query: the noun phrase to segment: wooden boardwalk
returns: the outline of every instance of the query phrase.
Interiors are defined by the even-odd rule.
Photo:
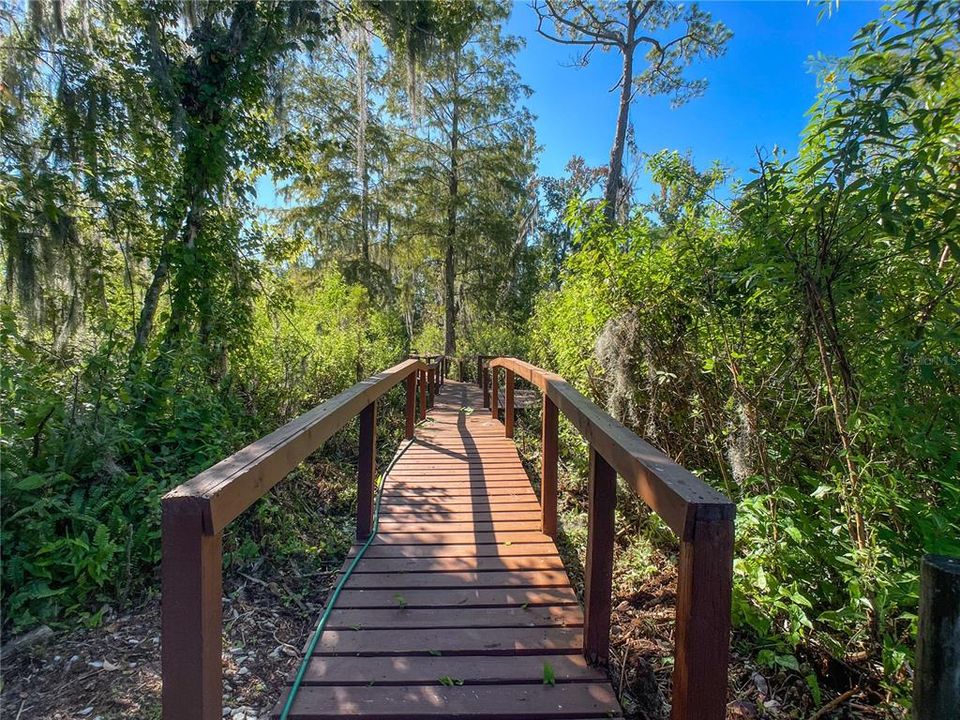
[[[341,593],[288,716],[299,720],[329,718],[607,718],[622,714],[605,672],[590,667],[583,658],[583,615],[552,539],[541,533],[540,506],[511,439],[504,438],[504,426],[482,410],[482,392],[472,385],[447,381],[426,420],[385,479],[378,533]],[[289,692],[289,684],[274,713],[277,718]],[[555,678],[555,685],[544,684],[545,670]]]

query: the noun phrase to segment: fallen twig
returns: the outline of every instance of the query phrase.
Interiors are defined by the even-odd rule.
[[[851,698],[855,695],[860,692],[860,687],[856,686],[840,695],[829,702],[809,718],[809,720],[819,720]]]

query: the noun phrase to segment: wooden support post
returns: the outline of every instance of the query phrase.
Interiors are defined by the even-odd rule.
[[[542,416],[541,449],[542,458],[541,479],[541,506],[542,532],[552,538],[556,539],[557,527],[558,416],[558,407],[545,393],[543,397]]]
[[[414,437],[416,418],[416,372],[411,372],[405,380],[406,401],[405,408],[405,438],[410,439]]]
[[[203,524],[203,505],[199,498],[179,497],[162,500],[162,627],[161,631],[162,675],[162,720],[221,720],[223,695],[221,661],[222,647],[222,534],[205,534]]]
[[[491,416],[495,419],[499,421],[499,368],[491,368],[490,371],[491,376],[490,401]]]
[[[913,704],[913,720],[939,720],[955,716],[960,706],[960,558],[932,555],[926,555],[922,560],[920,578],[919,622],[917,642]]]
[[[591,445],[588,490],[589,503],[588,514],[588,533],[585,575],[585,589],[584,654],[589,663],[605,666],[609,658],[609,643],[612,583],[614,531],[616,500],[616,472]]]
[[[421,421],[426,418],[427,410],[426,385],[426,371],[420,370],[422,371],[418,371],[419,385],[420,418]]]
[[[515,375],[514,371],[510,370],[506,370],[505,389],[505,400],[504,417],[505,437],[510,438],[514,438],[514,415],[515,407],[514,397]]]
[[[733,549],[733,520],[698,520],[694,522],[692,538],[681,538],[678,572],[675,632],[675,666],[673,675],[672,720],[723,720],[726,713],[731,612]]]
[[[478,387],[483,388],[484,386],[484,374],[483,361],[482,356],[477,356],[477,381]]]
[[[356,535],[358,541],[365,541],[370,535],[373,524],[373,518],[374,480],[376,472],[376,400],[367,405],[359,414],[359,451],[358,474],[357,517],[357,528]]]
[[[489,368],[481,366],[481,382],[483,390],[483,409],[490,409],[490,373]]]
[[[427,383],[428,407],[432,408],[434,404],[435,385],[435,371],[432,367],[427,370]]]

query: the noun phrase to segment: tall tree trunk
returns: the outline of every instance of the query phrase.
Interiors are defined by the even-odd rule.
[[[365,167],[363,169],[361,195],[361,246],[362,258],[366,263],[370,263],[369,210],[368,206],[369,198],[369,176]]]
[[[168,248],[164,247],[159,259],[150,284],[145,295],[135,333],[134,344],[131,355],[131,366],[136,364],[145,349],[153,330],[154,321],[163,289],[169,276],[169,257]]]
[[[444,259],[444,288],[445,324],[444,355],[454,356],[456,352],[456,339],[455,324],[456,320],[455,287],[456,272],[455,263],[455,245],[457,229],[457,218],[459,187],[458,153],[459,137],[459,110],[457,102],[457,70],[456,55],[453,70],[453,90],[452,117],[450,139],[450,169],[448,181],[448,191],[447,230]]]
[[[608,224],[614,224],[620,192],[622,187],[623,161],[626,133],[629,120],[629,108],[633,88],[632,84],[635,23],[631,14],[626,37],[628,43],[620,49],[623,55],[623,65],[618,116],[614,140],[611,150],[608,174],[604,194],[605,206],[604,213]]]

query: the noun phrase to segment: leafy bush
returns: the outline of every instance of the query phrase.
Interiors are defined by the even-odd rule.
[[[801,154],[793,162],[777,157],[758,168],[759,180],[743,188],[729,205],[713,202],[725,174],[717,168],[702,173],[676,152],[652,156],[649,169],[663,191],[625,226],[610,227],[599,208],[571,207],[575,252],[567,261],[560,289],[540,294],[530,326],[533,359],[564,374],[630,426],[735,499],[739,506],[735,571],[735,619],[773,647],[760,659],[794,668],[793,648],[823,648],[836,657],[863,656],[881,662],[891,689],[905,702],[920,560],[923,552],[960,553],[960,490],[958,486],[960,394],[960,340],[955,321],[957,252],[945,230],[956,226],[955,202],[934,183],[947,181],[951,160],[938,148],[953,141],[959,96],[955,84],[945,84],[935,47],[951,39],[943,24],[946,5],[912,17],[927,43],[922,61],[910,62],[904,45],[866,28],[854,57],[833,69]],[[878,93],[901,94],[888,128],[870,125],[887,107]],[[917,195],[896,195],[906,176]],[[883,152],[884,143],[898,146],[896,154]]]
[[[403,354],[404,334],[397,317],[386,310],[373,310],[365,289],[346,284],[337,273],[299,277],[285,302],[282,316],[270,311],[267,297],[255,301],[253,342],[235,357],[229,372],[212,384],[201,348],[188,346],[179,349],[168,382],[156,386],[148,370],[130,377],[126,362],[128,348],[103,337],[88,337],[68,358],[48,354],[19,327],[9,306],[2,309],[4,362],[0,374],[2,436],[3,554],[2,599],[7,631],[75,615],[96,623],[103,603],[124,602],[132,593],[153,586],[160,552],[159,498],[170,489],[304,410],[354,383],[358,374],[368,374],[394,362]],[[276,547],[300,547],[291,529],[289,539],[276,538]],[[273,511],[266,506],[256,511],[268,519]],[[237,547],[248,541],[238,536]]]

